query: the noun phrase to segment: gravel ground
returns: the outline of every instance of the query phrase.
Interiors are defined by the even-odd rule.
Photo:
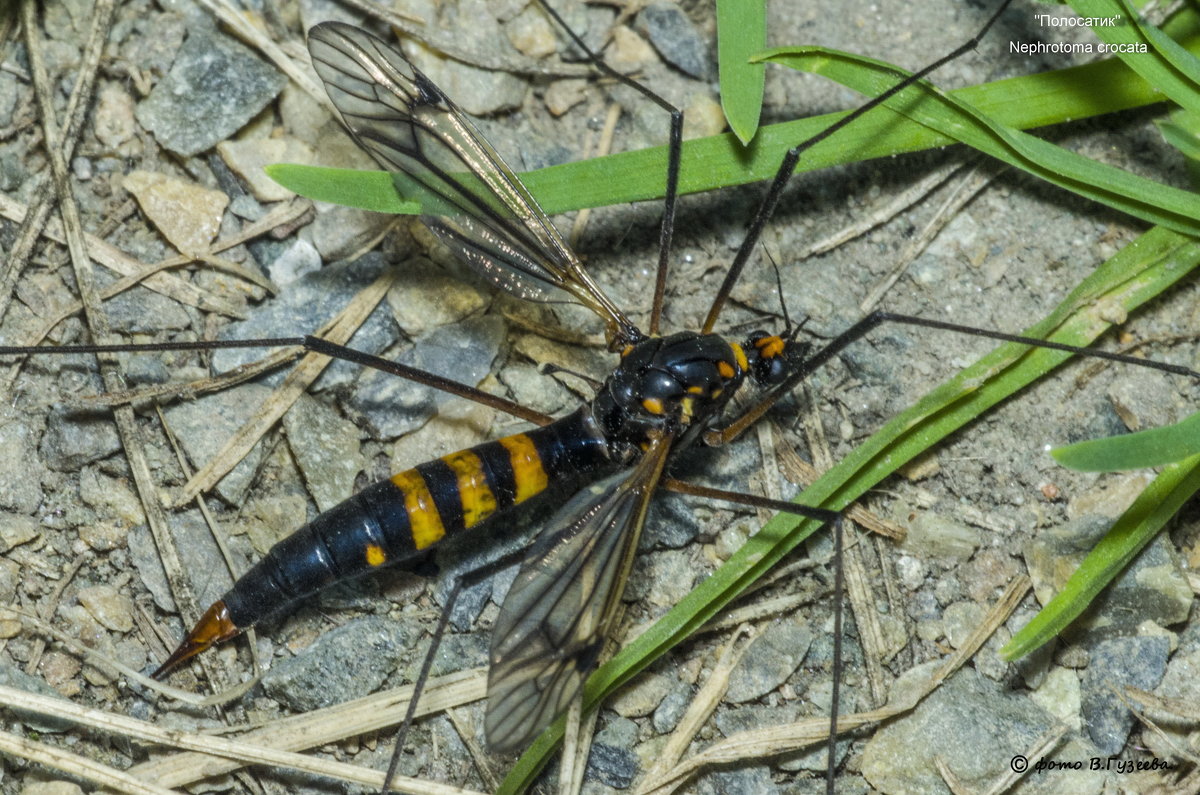
[[[959,647],[1009,583],[1029,569],[1048,572],[1120,513],[1147,474],[1081,475],[1056,467],[1045,447],[1176,421],[1190,413],[1198,385],[1151,371],[1073,363],[935,447],[930,457],[871,492],[863,507],[909,532],[905,543],[861,536],[865,576],[888,656],[875,668],[865,662],[858,621],[848,630],[845,712],[877,708],[900,676]],[[1085,276],[1145,230],[1142,224],[954,149],[805,174],[793,181],[762,242],[779,266],[787,310],[819,344],[850,325],[920,232],[937,219],[941,230],[882,296],[880,308],[1015,333],[1044,316]],[[115,329],[129,341],[184,341],[221,334],[278,335],[312,332],[364,287],[390,274],[396,281],[354,343],[557,414],[572,410],[587,387],[536,373],[544,361],[601,377],[612,365],[586,312],[525,305],[456,279],[416,256],[406,224],[356,264],[331,265],[381,228],[379,217],[324,207],[298,233],[232,248],[221,256],[280,281],[299,263],[325,261],[326,268],[283,287],[276,298],[204,263],[173,270],[172,276],[246,315],[249,329],[225,331],[229,318],[137,286],[106,302]],[[93,357],[30,358],[16,374],[0,407],[1,600],[48,618],[57,631],[136,670],[150,671],[184,629],[133,484],[133,470],[108,409],[80,410],[79,398],[104,391]],[[927,764],[884,763],[893,746],[915,760],[942,754],[973,789],[990,783],[1058,717],[1071,731],[1049,759],[1166,757],[1160,746],[1094,700],[1107,681],[1133,682],[1171,698],[1195,697],[1184,672],[1196,650],[1183,571],[1195,553],[1195,509],[1188,509],[1144,560],[1158,586],[1115,593],[1093,623],[1020,668],[1000,661],[996,650],[1038,607],[1031,593],[940,701],[874,737],[866,730],[840,746],[840,791],[944,791]],[[39,632],[0,621],[2,683],[176,728],[265,725],[411,680],[446,599],[446,580],[395,573],[344,585],[262,626],[255,643],[272,670],[260,687],[222,711],[179,708]],[[388,473],[526,426],[507,417],[343,367],[330,369],[203,502],[241,570],[292,528]],[[678,472],[723,488],[792,497],[791,457],[830,467],[921,395],[993,347],[984,339],[887,326],[840,357],[773,414],[770,428],[722,451],[689,454]],[[172,151],[142,106],[184,39],[203,33],[205,12],[133,1],[121,6],[97,86],[101,101],[71,163],[85,229],[146,264],[175,253],[130,197],[124,175],[141,168],[229,194],[236,181],[206,142],[197,152]],[[759,635],[732,676],[728,695],[688,748],[693,753],[734,732],[827,714],[832,654],[830,546],[826,538],[802,547],[783,578],[732,605],[753,615]],[[479,124],[506,158],[531,166],[580,158],[595,139],[614,95],[623,104],[614,150],[661,144],[667,127],[660,109],[596,81],[562,86],[546,78],[505,78],[477,101],[517,99]],[[625,787],[654,763],[733,632],[727,625],[675,648],[602,709],[586,791]],[[973,4],[928,0],[918,4],[838,3],[834,14],[808,4],[771,4],[770,43],[822,43],[915,68],[972,35],[989,12]],[[656,504],[628,589],[623,630],[631,637],[667,611],[762,525],[753,512],[669,495]],[[281,380],[279,376],[193,398],[139,402],[136,417],[154,493],[175,503],[186,480],[163,426],[180,440],[191,469],[202,468]],[[664,322],[668,329],[697,327],[753,212],[761,185],[684,199]],[[653,203],[595,211],[577,246],[598,282],[639,321],[647,312],[660,207]],[[418,722],[400,766],[405,774],[487,791],[512,762],[474,752],[482,738],[482,702]],[[1142,111],[1056,128],[1049,137],[1089,156],[1181,188],[1187,173]],[[0,72],[0,112],[15,97],[0,143],[0,188],[7,199],[29,203],[35,174],[48,169],[32,110],[27,59],[10,48]],[[934,77],[949,88],[1066,65],[1060,56],[1012,56],[1008,43],[1055,35],[1035,25],[1034,7],[1018,4],[979,47]],[[352,149],[292,86],[281,100],[269,74],[246,139],[300,141],[316,150],[315,163],[349,165]],[[0,338],[20,341],[76,293],[64,247],[41,243],[19,281]],[[701,775],[684,787],[693,792],[808,792],[823,788],[824,753],[794,751]],[[542,41],[518,3],[442,10],[442,36],[483,60],[518,57],[509,40]],[[1145,354],[1196,368],[1197,289],[1187,278],[1121,327],[1130,340],[1170,338]],[[456,608],[434,674],[479,668],[510,572],[469,591]],[[165,514],[198,604],[210,603],[229,584],[197,504]],[[140,743],[5,714],[8,728],[123,770],[161,757]],[[765,122],[853,107],[859,100],[838,86],[770,70]],[[721,323],[734,336],[779,321],[774,275],[761,261],[749,269]],[[687,77],[648,50],[643,80],[702,119],[716,99],[715,79]],[[74,73],[91,13],[82,1],[47,10],[51,69]],[[249,644],[238,642],[172,678],[172,684],[202,694],[250,676]],[[207,377],[208,355],[169,353],[123,359],[134,387]],[[266,792],[355,792],[354,786],[262,767],[218,780],[218,786]],[[315,756],[380,769],[393,751],[390,730],[322,743]],[[0,793],[34,792],[55,774],[4,753]],[[812,242],[878,213],[879,227],[821,256],[800,256]],[[224,238],[276,205],[244,197],[219,216]],[[612,23],[610,7],[570,8],[567,17],[597,37]],[[687,4],[691,32],[715,55],[713,9]],[[1025,791],[1099,784],[1069,771],[1022,782]],[[317,3],[277,20],[292,36],[331,12]],[[901,212],[886,209],[936,171],[949,179]],[[547,113],[547,94],[579,90],[584,99],[559,118]],[[438,558],[443,572],[471,568],[479,553],[461,548]],[[55,345],[87,339],[77,314],[50,333]],[[1116,780],[1138,790],[1164,781],[1158,771]],[[15,225],[0,220],[0,249],[11,251]],[[450,68],[442,86],[485,80]],[[640,53],[638,40],[620,36],[619,53]],[[962,190],[978,190],[964,205],[943,209]],[[59,113],[71,82],[60,76]],[[160,766],[155,781],[178,787]],[[537,530],[535,514],[514,529]]]

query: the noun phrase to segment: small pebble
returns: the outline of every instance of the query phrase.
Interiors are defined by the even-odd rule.
[[[245,181],[254,197],[262,201],[279,201],[293,197],[293,193],[269,177],[264,170],[265,166],[281,163],[312,164],[315,158],[313,150],[301,141],[290,138],[253,139],[221,142],[217,146],[217,151],[228,166]]]
[[[133,195],[151,223],[182,253],[193,256],[204,255],[219,230],[222,217],[229,200],[226,194],[172,177],[150,171],[136,170],[127,175],[121,185]]]
[[[108,629],[122,633],[129,632],[134,627],[132,618],[133,606],[132,600],[109,585],[95,585],[81,590],[78,595],[79,602],[97,622]]]

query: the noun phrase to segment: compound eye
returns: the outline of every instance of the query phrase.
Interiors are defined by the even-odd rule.
[[[756,375],[761,384],[772,386],[777,385],[785,381],[790,372],[786,355],[780,355],[769,359],[760,359],[758,363],[758,371]]]
[[[785,380],[790,371],[789,363],[791,359],[788,348],[788,341],[782,337],[761,332],[755,332],[748,337],[747,345],[757,353],[757,357],[753,360],[753,376],[758,383],[766,386],[778,384]]]

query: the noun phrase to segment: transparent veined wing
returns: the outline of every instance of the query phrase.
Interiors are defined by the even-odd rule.
[[[494,284],[530,301],[561,299],[563,291],[598,314],[607,326],[610,344],[617,347],[640,338],[640,333],[598,288],[526,188],[456,106],[400,52],[368,32],[342,23],[324,22],[309,30],[309,48],[313,63],[343,121],[365,151],[393,173],[401,194],[422,204],[424,222],[459,258]]]
[[[629,570],[651,496],[660,477],[672,439],[663,437],[654,443],[636,466],[611,476],[579,492],[552,517],[507,594],[492,635],[485,730],[489,748],[500,753],[520,749],[569,706],[595,664],[609,631]]]

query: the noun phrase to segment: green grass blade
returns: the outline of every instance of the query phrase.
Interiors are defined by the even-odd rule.
[[[765,0],[717,0],[716,7],[718,38],[718,59],[721,105],[730,128],[744,146],[754,138],[759,125],[765,84],[765,64],[749,62],[751,56],[765,49],[766,31]]]
[[[997,123],[1013,128],[1026,129],[1141,107],[1161,101],[1163,96],[1115,58],[1083,66],[1000,81],[950,92],[949,96],[966,102]],[[523,174],[522,178],[549,214],[580,209],[662,198],[667,148],[662,146],[555,166]],[[768,179],[773,175],[786,150],[812,136],[846,114],[840,112],[762,127],[750,146],[744,148],[732,133],[684,142],[680,189],[683,195]],[[804,154],[798,172],[949,145],[956,139],[887,112],[869,115]],[[1200,19],[1192,9],[1184,9],[1164,28],[1191,51],[1200,51]],[[319,184],[305,196],[326,201],[337,201],[319,192]]]
[[[1200,451],[1200,411],[1173,425],[1150,429],[1126,435],[1090,440],[1054,449],[1050,453],[1062,466],[1081,471],[1118,471],[1163,466],[1180,461]]]
[[[924,83],[905,90],[885,102],[885,107],[1050,183],[1129,214],[1185,234],[1200,235],[1200,195],[1170,187],[1087,158],[992,119],[966,101]],[[897,73],[893,67],[874,60],[817,47],[775,49],[763,57],[786,67],[821,74],[868,95],[879,95],[896,83]]]
[[[1001,649],[1001,656],[1010,660],[1027,654],[1060,634],[1149,542],[1182,505],[1200,489],[1200,454],[1196,454],[1169,466],[1149,485],[1089,554],[1057,595]]]
[[[929,450],[938,441],[976,419],[993,406],[1046,374],[1070,357],[1066,353],[1006,343],[933,390],[886,425],[805,491],[801,502],[840,511],[909,460]],[[720,568],[649,629],[598,670],[589,680],[585,690],[585,707],[589,709],[711,618],[818,528],[820,523],[780,514],[771,520]],[[1200,264],[1200,244],[1165,229],[1155,227],[1091,273],[1051,314],[1024,333],[1075,345],[1088,345],[1110,326],[1093,311],[1098,302],[1115,302],[1130,311],[1156,296]],[[518,792],[528,786],[561,740],[562,721],[554,725],[524,754],[505,781],[500,792]]]
[[[1187,158],[1193,161],[1200,161],[1200,114],[1194,114],[1179,109],[1167,119],[1158,121],[1157,125],[1165,140]]]
[[[1115,58],[1084,66],[1000,81],[950,92],[1001,124],[1023,129],[1082,119],[1159,102],[1163,96]],[[666,147],[660,147],[558,166],[527,174],[526,181],[551,213],[587,207],[661,198],[661,182],[648,177],[665,171]],[[846,113],[835,113],[762,128],[751,146],[743,149],[732,134],[685,142],[681,180],[682,194],[709,190],[771,178],[786,150],[823,130]],[[797,170],[805,171],[952,144],[954,139],[918,124],[886,114],[869,114],[827,141],[806,152]],[[1200,51],[1200,18],[1189,8],[1175,16],[1167,29],[1193,51]]]
[[[282,163],[265,166],[264,172],[282,186],[302,196],[330,203],[390,214],[417,214],[421,211],[418,203],[404,200],[396,191],[392,175],[386,172],[328,168]]]
[[[1080,16],[1106,20],[1116,19],[1118,24],[1093,26],[1093,31],[1104,44],[1117,47],[1117,56],[1130,67],[1174,102],[1191,111],[1200,111],[1200,64],[1194,56],[1162,32],[1145,22],[1125,0],[1070,0],[1070,5]]]

